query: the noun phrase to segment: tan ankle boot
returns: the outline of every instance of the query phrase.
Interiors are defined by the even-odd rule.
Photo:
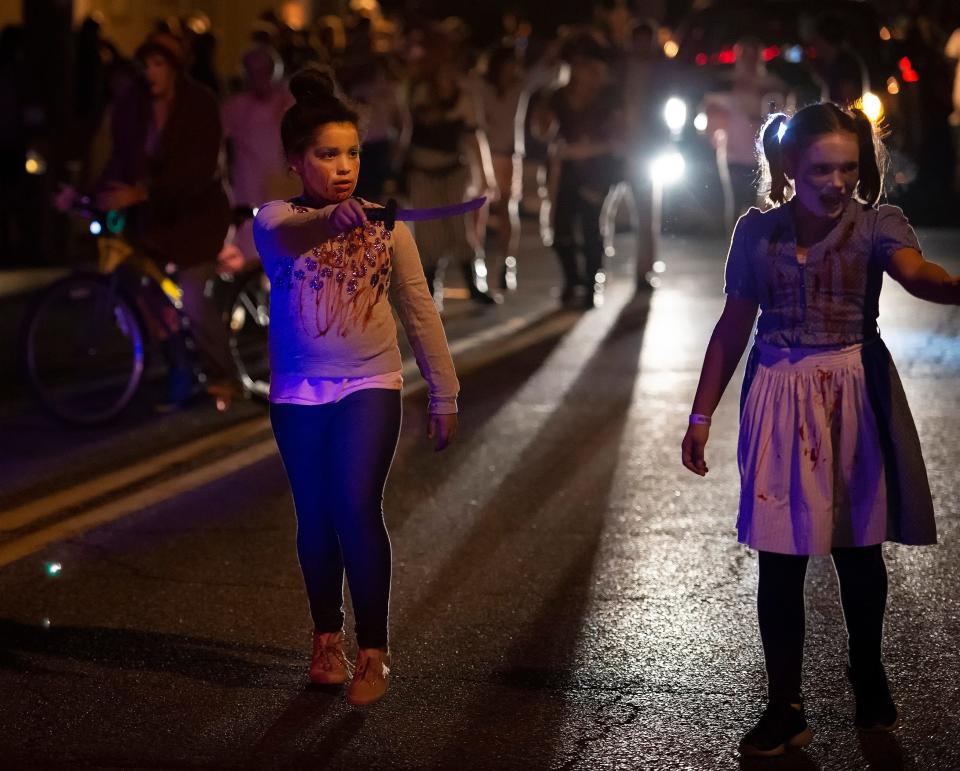
[[[312,660],[310,670],[310,679],[313,683],[323,685],[337,685],[345,683],[350,677],[352,673],[352,668],[344,653],[343,646],[343,631],[326,633],[314,632]]]
[[[347,692],[347,701],[356,706],[363,706],[375,702],[384,696],[388,688],[390,669],[390,655],[388,650],[376,648],[360,649],[352,681]]]

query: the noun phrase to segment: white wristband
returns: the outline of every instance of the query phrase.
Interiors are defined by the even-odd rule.
[[[689,424],[694,425],[711,425],[712,420],[711,416],[700,414],[694,413],[689,416]]]

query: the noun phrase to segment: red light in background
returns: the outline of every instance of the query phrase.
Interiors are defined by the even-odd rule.
[[[764,61],[770,61],[780,55],[780,50],[779,46],[773,45],[768,47],[763,50],[763,57]]]
[[[723,64],[733,64],[736,60],[736,52],[732,49],[724,49],[718,54],[717,59],[718,63]]]
[[[696,65],[701,66],[705,66],[708,62],[708,57],[706,53],[700,52],[695,57],[695,61]]]
[[[914,83],[919,81],[919,75],[912,67],[912,63],[908,57],[904,56],[899,60],[898,65],[901,71],[903,80],[906,82]]]

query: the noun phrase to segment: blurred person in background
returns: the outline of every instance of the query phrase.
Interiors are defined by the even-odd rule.
[[[112,152],[98,184],[97,207],[106,210],[129,210],[126,234],[135,247],[162,264],[175,263],[178,267],[177,281],[183,292],[183,310],[190,322],[193,341],[199,350],[206,389],[224,409],[238,392],[226,327],[211,294],[217,270],[217,260],[230,220],[230,208],[218,171],[222,134],[218,106],[211,91],[186,76],[183,41],[168,32],[153,33],[137,50],[136,59],[143,65],[143,76],[117,98],[111,115]],[[171,365],[168,405],[175,408],[193,395],[195,388],[193,365],[182,331],[171,325],[164,346]],[[66,187],[57,201],[59,208],[69,207],[76,192]]]
[[[222,90],[220,78],[217,72],[216,63],[216,38],[210,30],[205,30],[199,34],[191,35],[188,40],[191,62],[188,74],[194,80],[210,89],[215,95],[220,96]]]
[[[516,288],[517,258],[520,233],[519,202],[522,195],[522,155],[517,152],[517,134],[523,132],[526,102],[522,99],[526,86],[523,69],[513,46],[502,45],[489,54],[484,74],[478,85],[485,129],[489,144],[497,192],[495,201],[490,204],[496,249],[496,273],[500,289],[512,290]]]
[[[447,35],[439,30],[432,30],[425,39],[424,54],[412,74],[409,101],[412,124],[410,144],[407,156],[407,186],[411,205],[417,208],[429,208],[462,202],[470,197],[472,179],[480,177],[491,196],[496,185],[486,138],[481,126],[481,114]],[[416,232],[427,280],[438,307],[442,307],[444,271],[449,260],[453,259],[460,266],[471,299],[482,304],[491,304],[497,301],[488,291],[486,265],[481,244],[477,240],[475,219],[457,217],[424,221],[417,224]]]
[[[360,170],[356,193],[359,197],[372,201],[381,201],[389,182],[393,181],[410,136],[410,116],[400,96],[400,88],[390,75],[389,61],[369,50],[364,57],[341,69],[341,80],[350,99],[362,107],[365,115],[365,129],[362,148],[363,160]]]
[[[299,192],[299,183],[288,167],[278,137],[282,117],[293,101],[283,81],[283,63],[275,48],[261,44],[253,46],[242,57],[245,87],[242,91],[227,98],[221,109],[224,135],[227,144],[230,185],[234,207],[254,209],[269,200],[289,198]],[[235,272],[257,257],[252,235],[252,219],[239,224],[233,236],[221,252],[219,260],[221,267],[228,272]]]
[[[780,79],[768,73],[761,54],[762,44],[753,38],[740,40],[734,48],[736,58],[728,91],[714,91],[705,96],[705,110],[708,117],[708,132],[717,154],[717,161],[724,197],[724,220],[727,232],[731,232],[738,217],[757,202],[757,179],[756,140],[764,118],[771,112],[771,103],[776,110],[793,109],[792,99],[788,99],[789,89]]]
[[[815,50],[815,56],[810,59],[810,64],[822,84],[822,98],[844,106],[854,104],[869,88],[869,80],[866,65],[858,53],[849,45],[843,20],[838,16],[828,13],[817,19],[814,29],[813,45]]]
[[[659,147],[666,139],[665,123],[662,118],[662,110],[669,86],[669,81],[664,65],[664,57],[657,38],[658,25],[653,19],[644,19],[634,24],[631,38],[632,44],[626,64],[624,102],[629,176],[637,226],[635,278],[637,291],[647,291],[653,288],[652,275],[660,224],[654,210],[653,184],[648,167]]]
[[[539,105],[533,120],[537,135],[553,142],[552,152],[559,165],[553,211],[554,247],[563,273],[562,302],[566,305],[577,303],[589,309],[601,302],[605,276],[602,269],[604,249],[600,220],[601,211],[612,184],[622,178],[622,159],[616,158],[624,137],[623,111],[610,81],[609,50],[588,31],[575,35],[564,44],[563,57],[570,65],[569,83],[555,91],[548,101]]]

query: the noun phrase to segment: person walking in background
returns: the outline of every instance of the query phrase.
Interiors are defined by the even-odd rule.
[[[393,180],[410,135],[410,116],[400,97],[398,84],[391,79],[387,59],[370,52],[366,56],[354,62],[341,71],[345,88],[349,97],[364,110],[366,121],[362,151],[363,159],[356,195],[379,202],[389,182]]]
[[[456,435],[458,383],[442,326],[425,279],[416,244],[403,222],[392,231],[367,221],[362,202],[353,197],[360,166],[359,113],[338,92],[330,71],[309,68],[294,75],[289,85],[296,102],[284,115],[281,131],[284,153],[302,182],[303,193],[290,201],[273,201],[262,206],[255,220],[255,241],[272,284],[269,345],[271,366],[270,419],[293,493],[297,522],[297,549],[314,625],[310,679],[317,684],[342,684],[350,680],[346,698],[355,705],[370,704],[385,695],[389,680],[388,610],[391,575],[391,548],[382,513],[383,492],[400,431],[402,368],[391,302],[402,322],[430,394],[428,434],[441,451]],[[352,669],[343,651],[343,574],[350,585],[359,651]]]
[[[624,136],[622,113],[617,96],[610,87],[606,49],[588,32],[567,41],[563,55],[570,65],[570,82],[556,91],[548,102],[539,106],[534,121],[539,136],[552,139],[555,155],[559,160],[559,172],[555,197],[553,246],[563,271],[562,303],[569,304],[577,302],[577,293],[583,291],[579,301],[585,308],[592,308],[601,301],[605,277],[602,269],[604,248],[600,225],[601,209],[612,184],[622,178],[622,165],[615,154]]]
[[[245,85],[244,90],[227,98],[222,106],[222,118],[227,151],[230,185],[234,206],[253,209],[267,201],[290,197],[299,191],[299,182],[288,166],[278,137],[282,117],[293,101],[283,81],[283,63],[275,49],[261,44],[251,47],[242,57]],[[233,273],[257,258],[252,232],[252,219],[240,223],[220,254],[219,262],[223,269]]]
[[[426,53],[413,74],[408,102],[412,120],[412,131],[407,157],[407,185],[411,205],[418,208],[431,208],[460,202],[468,198],[472,177],[483,179],[488,192],[496,187],[486,136],[482,130],[479,108],[447,42],[439,32],[435,32]],[[495,298],[488,292],[487,271],[482,245],[478,243],[473,220],[469,217],[462,220],[453,218],[417,223],[417,236],[421,249],[427,281],[438,307],[442,307],[443,279],[447,263],[452,258],[461,268],[471,299],[482,304],[496,303]]]
[[[737,224],[727,259],[725,278],[726,305],[711,337],[682,448],[683,465],[702,477],[708,470],[704,454],[712,415],[740,359],[760,309],[755,343],[748,359],[742,394],[738,458],[741,480],[738,540],[759,552],[758,615],[768,681],[768,704],[760,720],[739,744],[743,755],[775,755],[812,741],[803,706],[801,675],[805,630],[804,581],[809,555],[832,555],[848,634],[848,672],[857,705],[853,723],[862,731],[891,731],[899,720],[880,654],[888,582],[881,545],[886,541],[920,545],[936,543],[933,505],[917,432],[894,364],[876,326],[884,271],[915,296],[932,302],[960,304],[960,280],[923,258],[915,234],[899,208],[877,204],[883,190],[881,143],[865,114],[823,102],[802,109],[791,118],[779,113],[768,120],[762,132],[764,179],[772,210],[751,209]]]
[[[490,204],[497,252],[496,261],[500,289],[513,290],[517,285],[517,257],[520,234],[519,204],[522,194],[522,156],[517,151],[517,133],[522,135],[525,115],[521,113],[522,97],[526,87],[523,70],[513,47],[504,45],[491,52],[487,59],[485,72],[478,84],[484,124],[489,146],[497,192],[495,201]]]
[[[779,109],[791,109],[793,104],[788,102],[788,87],[778,78],[767,73],[759,41],[745,38],[736,44],[735,51],[736,58],[729,91],[711,92],[705,96],[705,110],[708,117],[708,133],[716,151],[717,164],[724,196],[724,219],[727,234],[731,232],[738,217],[757,202],[757,168],[755,146],[755,138],[772,103]]]
[[[665,124],[661,117],[668,83],[662,51],[657,41],[657,24],[652,20],[641,20],[632,28],[631,45],[627,59],[624,91],[626,136],[630,169],[628,179],[631,189],[637,227],[635,277],[637,292],[646,292],[654,287],[652,279],[660,228],[659,202],[655,202],[653,184],[648,168],[660,144],[666,140]]]

